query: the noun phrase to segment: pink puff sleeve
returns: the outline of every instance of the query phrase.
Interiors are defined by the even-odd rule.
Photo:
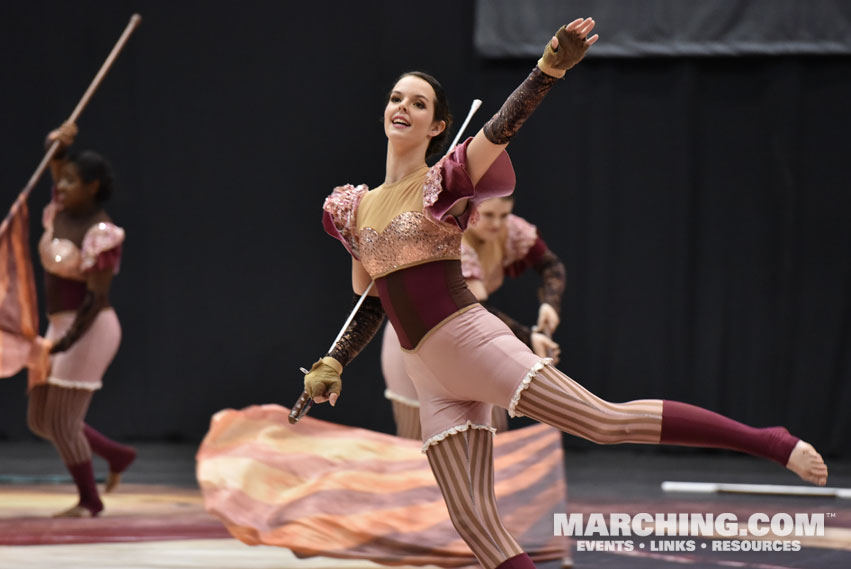
[[[510,214],[507,221],[507,233],[505,247],[505,256],[503,260],[504,273],[511,277],[516,277],[527,269],[533,267],[547,249],[546,243],[541,239],[535,226],[518,216]]]
[[[112,270],[114,275],[119,272],[122,244],[125,238],[125,233],[123,229],[109,222],[99,222],[91,227],[86,233],[82,243],[80,269],[83,273],[94,270]]]
[[[503,264],[508,265],[524,258],[535,243],[538,237],[537,230],[535,226],[524,219],[511,213],[507,220],[507,231]]]
[[[435,219],[442,221],[454,221],[461,229],[465,229],[475,213],[476,204],[487,199],[511,195],[514,189],[516,180],[512,164],[506,152],[502,152],[474,187],[468,173],[467,164],[467,148],[472,138],[468,138],[464,143],[458,146],[429,170],[424,186],[423,197],[425,211]],[[456,218],[448,213],[456,203],[464,199],[469,199],[468,205],[464,212]]]
[[[348,184],[343,186],[336,187],[326,199],[323,206],[323,225],[327,233],[340,241],[355,259],[359,259],[356,237],[357,209],[361,200],[368,190],[366,185],[353,186]]]
[[[484,276],[480,261],[478,255],[473,247],[463,242],[461,243],[461,260],[462,274],[465,279],[475,279],[482,280]]]

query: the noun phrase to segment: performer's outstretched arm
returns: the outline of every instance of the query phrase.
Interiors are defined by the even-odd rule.
[[[596,23],[590,18],[576,20],[560,29],[547,45],[543,54],[537,65],[523,83],[510,95],[501,108],[474,137],[467,150],[469,173],[474,185],[478,182],[525,121],[540,103],[553,84],[582,59],[587,49],[597,41],[598,36],[587,37]]]

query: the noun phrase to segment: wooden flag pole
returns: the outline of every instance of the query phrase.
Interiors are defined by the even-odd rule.
[[[141,22],[141,15],[133,14],[128,24],[81,99],[66,122],[76,122],[78,118],[99,86],[129,38]],[[11,218],[26,199],[39,180],[58,149],[60,144],[58,140],[51,145],[28,182],[15,201],[6,217],[0,225],[0,235],[4,234]]]

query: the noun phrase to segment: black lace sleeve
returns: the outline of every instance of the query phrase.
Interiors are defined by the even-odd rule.
[[[52,346],[50,353],[58,353],[68,350],[91,326],[100,311],[108,305],[108,300],[107,295],[99,294],[89,290],[86,294],[76,313],[75,318],[70,327],[64,336]]]
[[[536,66],[526,79],[506,100],[500,109],[483,127],[484,133],[488,140],[495,144],[507,144],[532,113],[558,79],[541,72]]]
[[[357,356],[357,355],[373,338],[383,322],[385,314],[378,297],[368,296],[363,303],[340,339],[327,355],[339,361],[344,367]],[[353,309],[361,295],[354,295],[352,305]]]
[[[547,248],[534,265],[535,270],[541,275],[542,283],[538,291],[538,298],[540,303],[548,303],[560,314],[561,310],[562,298],[565,290],[566,280],[566,273],[565,266],[555,254]]]

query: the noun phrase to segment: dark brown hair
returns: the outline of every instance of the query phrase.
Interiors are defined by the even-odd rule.
[[[112,194],[114,189],[114,180],[111,165],[99,154],[89,150],[73,153],[65,160],[75,166],[82,182],[89,183],[97,179],[100,182],[95,197],[96,202],[101,203],[108,201]]]

